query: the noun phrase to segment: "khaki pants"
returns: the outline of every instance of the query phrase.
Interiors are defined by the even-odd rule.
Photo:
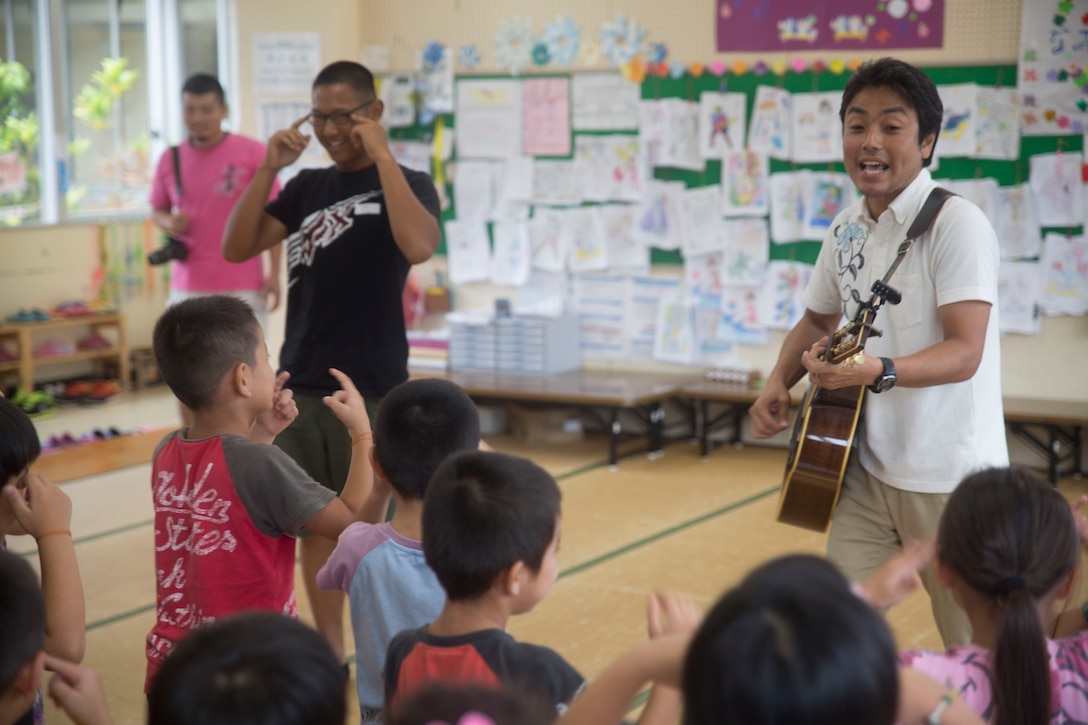
[[[842,493],[832,521],[826,557],[840,568],[851,582],[860,582],[900,549],[904,541],[925,540],[935,537],[940,518],[949,494],[926,494],[905,491],[886,485],[863,468],[854,455],[848,464]],[[966,614],[956,603],[950,591],[938,586],[931,565],[921,572],[921,579],[930,597],[933,615],[946,648],[970,642],[972,629]]]

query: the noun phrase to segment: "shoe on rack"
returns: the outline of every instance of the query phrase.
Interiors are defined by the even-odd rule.
[[[77,350],[75,343],[69,340],[53,339],[48,339],[34,348],[34,355],[37,357],[63,357],[75,354]]]
[[[19,406],[29,417],[34,418],[45,417],[56,413],[56,402],[51,395],[39,390],[26,391],[20,388],[12,399],[12,402]]]
[[[59,404],[63,406],[79,403],[85,397],[91,394],[93,388],[92,384],[84,380],[78,380],[68,383],[62,392],[56,395],[56,399]]]
[[[79,340],[77,345],[80,350],[105,350],[114,347],[113,343],[98,333],[93,333]]]
[[[61,302],[53,311],[56,315],[63,317],[77,317],[97,314],[84,301],[79,300]]]
[[[10,351],[7,347],[0,345],[0,363],[4,363],[15,362],[19,360],[18,356],[10,352]]]
[[[20,308],[17,312],[10,315],[6,318],[8,322],[21,324],[34,322],[35,318],[31,312],[24,308]]]
[[[103,379],[93,383],[89,392],[80,398],[80,403],[86,405],[94,405],[103,404],[115,397],[120,393],[120,387],[116,381]]]

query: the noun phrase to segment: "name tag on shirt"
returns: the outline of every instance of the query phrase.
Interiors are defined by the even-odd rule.
[[[381,213],[381,205],[377,202],[360,202],[355,205],[354,211],[355,215],[373,215]]]

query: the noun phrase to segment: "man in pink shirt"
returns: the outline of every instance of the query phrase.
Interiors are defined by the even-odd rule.
[[[223,90],[216,77],[197,73],[186,81],[182,90],[184,122],[190,138],[178,146],[177,158],[180,163],[180,190],[172,151],[168,150],[159,158],[150,198],[153,220],[161,229],[184,245],[184,259],[173,258],[171,273],[171,290],[167,306],[188,298],[224,292],[240,298],[253,308],[262,327],[267,331],[267,314],[278,307],[280,295],[279,273],[281,254],[280,244],[269,249],[267,270],[259,256],[242,263],[227,262],[219,251],[224,229],[231,211],[266,155],[263,143],[244,136],[223,131],[221,126],[228,113]],[[269,198],[274,199],[280,191],[279,183],[274,181]]]

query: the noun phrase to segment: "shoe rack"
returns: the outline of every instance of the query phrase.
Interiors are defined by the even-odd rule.
[[[117,361],[122,390],[129,380],[129,354],[124,315],[119,313],[54,318],[48,321],[25,323],[0,323],[0,345],[11,348],[10,342],[14,341],[18,360],[7,362],[0,361],[0,377],[11,372],[18,372],[19,386],[26,390],[32,390],[37,380],[38,367],[81,361],[93,361],[96,374],[101,375],[102,362],[113,359]],[[34,352],[36,342],[43,341],[49,332],[80,326],[89,328],[91,334],[112,328],[115,332],[116,345],[109,348],[84,350],[79,348],[75,353],[58,356],[36,356]]]

